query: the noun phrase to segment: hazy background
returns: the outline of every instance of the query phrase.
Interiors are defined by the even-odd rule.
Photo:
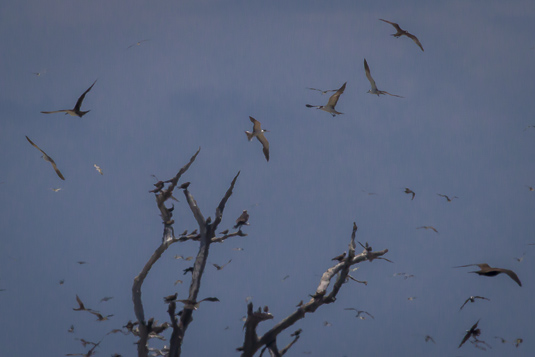
[[[358,225],[357,241],[369,242],[376,251],[388,248],[387,261],[364,262],[353,275],[369,285],[350,282],[340,291],[337,301],[309,315],[278,337],[278,347],[286,346],[294,329],[303,328],[302,337],[287,356],[353,356],[357,355],[444,356],[532,356],[535,350],[534,310],[535,244],[535,193],[527,188],[534,185],[535,123],[535,3],[531,1],[375,1],[59,1],[0,2],[0,109],[1,181],[0,300],[0,356],[57,356],[88,351],[75,338],[98,341],[109,331],[135,319],[131,297],[132,282],[161,240],[163,226],[151,190],[157,179],[170,179],[201,146],[200,155],[182,180],[192,182],[190,188],[205,216],[212,215],[235,174],[242,170],[220,229],[230,228],[243,209],[249,209],[251,225],[243,230],[249,235],[211,246],[209,263],[232,262],[221,271],[207,265],[199,297],[217,296],[221,303],[205,303],[194,314],[183,345],[183,356],[237,356],[235,349],[243,344],[242,317],[246,312],[245,298],[252,295],[255,306],[268,304],[275,320],[259,325],[262,333],[293,311],[297,303],[315,291],[321,274],[332,265],[331,258],[347,249],[354,220]],[[142,290],[146,316],[168,321],[163,296],[178,292],[181,299],[187,296],[190,277],[181,274],[192,263],[173,259],[173,255],[196,255],[198,243],[188,242],[173,245],[150,273]],[[108,335],[97,349],[100,355],[136,355],[134,336]],[[451,267],[481,262],[515,271],[523,282],[522,288],[505,275],[489,278],[466,273],[475,269]],[[252,128],[248,116],[256,117],[269,132],[271,161],[265,162],[259,141],[248,142],[243,132]],[[325,105],[329,96],[305,88],[337,89],[347,80],[347,87],[335,109],[346,114],[335,117],[304,104]],[[175,233],[198,228],[180,192],[176,192]],[[480,318],[481,337],[493,347],[484,353],[469,343],[457,350],[465,331]],[[81,108],[92,111],[81,119],[61,114],[45,115],[39,111],[69,109],[96,79]],[[54,159],[67,180],[61,181],[25,138],[26,134]],[[406,97],[372,96],[362,66],[365,57],[379,89]],[[115,316],[99,323],[91,314],[74,311],[77,293],[88,307]],[[419,38],[426,52],[407,37],[394,38],[395,29],[378,18],[396,22]],[[346,306],[366,310],[376,318],[361,321]],[[459,307],[472,294],[492,299],[469,304],[459,313]],[[525,340],[519,348],[501,342],[493,336]],[[414,200],[403,192],[407,186],[417,193]],[[416,275],[412,279],[392,276],[399,272]],[[450,203],[436,193],[459,197]],[[430,224],[439,231],[415,229]],[[424,342],[425,335],[431,335],[437,344]],[[92,164],[100,165],[105,175],[98,174]],[[105,295],[115,299],[99,303]],[[66,332],[73,323],[75,334]]]

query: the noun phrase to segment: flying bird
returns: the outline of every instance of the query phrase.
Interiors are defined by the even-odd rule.
[[[520,286],[522,286],[521,282],[516,273],[511,270],[507,269],[490,267],[487,263],[480,264],[472,264],[460,266],[454,268],[473,266],[478,266],[481,270],[470,272],[471,273],[475,273],[479,275],[485,275],[483,276],[493,277],[502,273],[506,274]]]
[[[425,230],[430,229],[434,231],[434,232],[438,234],[438,230],[432,226],[421,226],[416,228],[417,229],[427,229]]]
[[[453,196],[451,199],[450,197],[446,195],[440,194],[437,193],[438,196],[446,198],[447,202],[451,202],[453,199],[458,198],[457,196]]]
[[[221,270],[233,260],[231,258],[228,262],[221,266],[217,264],[213,264],[213,265],[218,271]]]
[[[375,318],[370,314],[367,312],[363,310],[359,310],[354,308],[344,308],[344,310],[352,310],[357,312],[357,314],[358,315],[354,316],[360,319],[363,320],[367,319],[361,314],[366,314],[372,318],[373,319]]]
[[[130,48],[135,46],[139,46],[142,44],[140,43],[146,42],[151,40],[147,39],[144,39],[146,40],[142,40],[127,47],[127,49],[131,49]]]
[[[92,88],[96,82],[96,79],[95,81],[79,98],[76,103],[75,107],[72,109],[61,110],[53,111],[41,111],[41,113],[45,114],[49,114],[63,112],[72,116],[77,116],[81,118],[82,117],[90,111],[91,110],[85,111],[81,111],[80,109],[83,101],[86,95]]]
[[[313,90],[321,92],[322,95],[327,93],[330,92],[335,92],[338,90],[334,89],[336,90],[324,90],[313,88],[308,87],[307,89],[312,90]]]
[[[214,302],[218,302],[220,301],[218,298],[214,297],[209,297],[196,302],[197,301],[187,300],[177,300],[178,302],[182,302],[184,305],[184,309],[197,310],[201,302],[206,301]]]
[[[97,315],[97,321],[105,321],[109,319],[107,318],[114,316],[113,314],[105,316],[96,311],[90,310],[88,310],[90,313],[95,315],[96,317]]]
[[[103,171],[102,170],[98,165],[94,164],[95,169],[102,175],[103,175]]]
[[[470,297],[466,299],[462,306],[460,307],[459,311],[461,311],[465,305],[469,302],[473,303],[474,301],[475,303],[475,299],[481,299],[490,301],[490,299],[480,296],[470,296]]]
[[[70,333],[74,333],[74,328],[75,330],[74,325],[71,325],[67,332]]]
[[[436,344],[436,343],[432,337],[428,335],[426,335],[425,338],[425,342],[431,341],[432,342]]]
[[[404,97],[398,95],[392,94],[386,91],[378,90],[378,89],[374,80],[371,75],[370,70],[370,69],[366,60],[365,58],[364,60],[364,65],[366,77],[367,77],[371,85],[371,90],[368,90],[367,93],[374,94],[378,96],[386,94],[397,97],[402,98]]]
[[[64,176],[62,174],[59,169],[58,169],[56,164],[52,158],[50,157],[41,149],[26,136],[26,138],[30,144],[36,148],[43,154],[42,156],[44,160],[51,163],[56,173],[60,178],[60,179],[65,180]]]
[[[335,108],[336,105],[340,96],[344,91],[346,87],[346,81],[336,92],[336,93],[331,96],[328,101],[327,105],[323,106],[316,106],[308,104],[306,104],[306,107],[312,108],[313,107],[320,109],[329,113],[334,117],[335,116],[343,113],[336,111]]]
[[[88,311],[87,307],[86,309],[83,303],[79,297],[80,296],[76,295],[76,299],[78,304],[79,304],[79,307],[77,308],[73,308],[74,311]]]
[[[407,31],[400,28],[400,26],[396,23],[391,22],[383,19],[378,19],[380,20],[387,23],[391,24],[397,31],[396,33],[391,35],[397,38],[398,38],[403,35],[407,36],[411,39],[420,47],[422,51],[424,51],[423,47],[417,37],[411,34]]]
[[[99,301],[102,302],[106,302],[114,298],[112,297],[106,296],[108,297],[104,297]]]
[[[473,337],[477,339],[477,335],[478,337],[481,333],[481,330],[477,328],[478,324],[480,320],[479,320],[469,329],[471,330],[467,330],[465,335],[462,341],[458,347],[459,349],[470,337],[475,336]]]
[[[54,192],[58,192],[63,188],[49,188]]]
[[[263,152],[265,157],[268,162],[269,160],[269,143],[264,134],[265,132],[269,132],[269,131],[261,128],[261,123],[255,119],[253,117],[249,116],[250,120],[253,124],[253,130],[252,132],[246,131],[245,132],[249,141],[250,141],[255,137],[256,137],[263,147]]]
[[[238,227],[239,231],[243,225],[249,225],[248,221],[249,217],[247,210],[243,210],[242,214],[240,216],[236,221],[236,225],[234,227],[236,230]]]
[[[411,200],[413,200],[415,196],[415,192],[408,188],[407,189],[406,187],[404,192],[407,194],[412,194],[412,196]]]

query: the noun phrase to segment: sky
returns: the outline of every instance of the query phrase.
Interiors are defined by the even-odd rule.
[[[535,244],[535,183],[535,80],[534,1],[284,1],[129,1],[21,1],[0,2],[1,123],[0,226],[0,319],[7,327],[0,336],[0,356],[34,355],[53,356],[86,352],[77,338],[93,341],[135,319],[131,294],[132,281],[161,242],[163,228],[151,189],[156,181],[172,178],[200,147],[200,154],[183,178],[205,216],[211,216],[237,172],[241,172],[225,210],[221,230],[229,228],[245,208],[251,216],[244,236],[211,246],[209,263],[232,262],[219,272],[210,264],[205,271],[199,297],[218,296],[220,303],[204,303],[194,315],[183,344],[183,356],[235,356],[243,341],[242,318],[246,313],[246,297],[251,296],[255,307],[267,305],[275,318],[258,326],[260,334],[295,310],[296,304],[316,291],[321,274],[333,264],[331,258],[347,250],[354,221],[358,224],[357,241],[370,243],[374,250],[388,249],[387,259],[361,263],[352,276],[369,284],[345,283],[335,303],[323,306],[278,336],[279,348],[290,342],[293,330],[304,329],[288,356],[398,355],[403,356],[531,356],[534,352]],[[149,274],[142,290],[146,316],[168,321],[162,297],[178,292],[179,299],[187,297],[189,277],[181,274],[191,263],[172,257],[196,255],[197,242],[174,243]],[[99,355],[135,355],[134,336],[107,335],[97,350]],[[174,232],[198,228],[181,192],[175,192]],[[477,262],[514,270],[522,282],[522,288],[504,274],[491,278],[468,273],[477,267],[452,268]],[[326,105],[329,96],[306,88],[335,89],[348,82],[335,108],[344,114],[336,116],[304,105]],[[244,131],[253,129],[249,115],[260,121],[270,143],[270,162],[265,161],[259,141],[248,142]],[[465,332],[480,318],[481,338],[493,348],[483,351],[468,343],[458,349]],[[72,108],[81,94],[96,81],[81,107],[91,111],[82,118],[39,112]],[[87,306],[113,317],[98,323],[91,314],[73,311],[77,294]],[[365,58],[379,89],[405,97],[373,96],[362,65]],[[393,21],[419,38],[425,52],[407,37],[393,38],[394,28],[378,19]],[[28,137],[51,157],[66,178],[63,182],[24,137]],[[375,319],[358,320],[350,307],[368,311]],[[479,300],[458,310],[470,295],[486,296],[490,301]],[[511,341],[522,337],[522,345],[502,344],[495,336]],[[407,187],[416,193],[414,200],[404,191]],[[458,197],[449,202],[438,194]],[[401,271],[414,277],[393,276]],[[437,343],[424,342],[427,334]]]

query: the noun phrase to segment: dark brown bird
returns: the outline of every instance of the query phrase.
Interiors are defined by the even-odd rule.
[[[190,267],[183,270],[183,275],[186,275],[189,271],[189,273],[193,273],[194,267]]]
[[[425,338],[425,342],[431,341],[432,342],[436,344],[436,343],[432,337],[428,335],[426,335]]]
[[[163,298],[165,303],[169,303],[177,299],[178,293],[175,293],[175,294],[167,296]]]
[[[300,329],[297,330],[293,332],[290,336],[292,337],[296,336],[295,337],[299,336],[302,331],[301,327]]]
[[[219,233],[224,235],[228,234],[229,230],[227,229]]]
[[[187,300],[178,300],[176,301],[181,302],[184,304],[184,308],[186,309],[197,310],[201,302],[206,301],[214,302],[218,302],[220,301],[218,298],[214,297],[209,297],[196,302],[197,301]]]
[[[417,229],[427,229],[425,230],[430,229],[434,231],[434,232],[438,234],[438,230],[432,226],[421,226],[416,228]]]
[[[90,310],[88,310],[90,313],[95,315],[96,317],[97,315],[97,321],[105,321],[109,319],[107,318],[114,316],[113,314],[105,316],[96,311]]]
[[[65,180],[64,176],[62,174],[59,169],[58,169],[56,164],[53,159],[49,156],[41,149],[26,136],[26,138],[30,144],[36,148],[43,154],[42,156],[44,160],[51,163],[55,171],[60,178],[60,179]]]
[[[163,188],[164,187],[164,183],[163,181],[159,181],[155,184],[153,184],[156,188],[154,190],[148,191],[151,193],[156,193],[160,192]]]
[[[48,114],[56,113],[61,112],[65,112],[65,114],[68,114],[72,116],[77,116],[81,118],[82,117],[90,111],[91,110],[85,111],[81,111],[80,109],[83,101],[86,95],[92,88],[96,82],[96,79],[95,81],[79,98],[76,103],[75,107],[72,109],[63,110],[51,111],[41,111],[41,113]]]
[[[453,196],[451,199],[450,197],[446,195],[440,194],[437,193],[438,196],[446,198],[447,201],[450,202],[454,199],[459,197],[456,196]]]
[[[413,200],[415,196],[415,192],[408,188],[407,189],[406,187],[404,192],[407,194],[412,194],[412,196],[411,200]]]
[[[344,253],[337,256],[331,259],[332,260],[336,260],[340,262],[342,262],[344,259],[346,255],[346,252],[344,252]]]
[[[454,267],[456,268],[460,267],[477,266],[481,269],[480,270],[471,272],[469,273],[475,273],[479,275],[485,275],[483,276],[493,277],[502,273],[506,274],[520,286],[522,286],[521,282],[516,273],[511,270],[507,269],[490,267],[487,263],[480,264],[472,264]]]
[[[462,341],[458,347],[459,348],[472,336],[477,339],[477,335],[478,337],[481,333],[481,330],[477,328],[478,324],[480,320],[479,320],[469,329],[471,330],[467,330],[465,335]]]
[[[475,303],[475,299],[482,299],[490,301],[490,299],[480,296],[470,296],[470,297],[466,299],[462,306],[461,306],[459,311],[469,302],[473,303],[474,301]]]
[[[233,260],[231,258],[228,262],[221,266],[217,264],[213,264],[213,265],[218,271],[221,270]]]
[[[243,225],[249,225],[248,221],[249,217],[247,210],[243,210],[242,214],[240,216],[236,221],[236,225],[234,227],[235,229],[239,228],[240,231]]]
[[[417,37],[411,34],[407,31],[400,28],[400,26],[396,23],[381,19],[378,20],[391,24],[397,31],[396,33],[391,35],[397,38],[398,38],[403,35],[407,36],[411,39],[420,47],[422,51],[424,51],[423,47]]]
[[[101,299],[100,302],[106,302],[114,298],[112,297],[105,297]]]

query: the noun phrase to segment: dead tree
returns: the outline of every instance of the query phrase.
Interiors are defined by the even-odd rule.
[[[245,324],[245,337],[243,345],[236,349],[242,352],[241,357],[252,357],[262,347],[261,356],[267,348],[271,355],[277,357],[283,356],[289,349],[300,338],[300,330],[293,333],[294,339],[285,347],[279,350],[277,346],[277,336],[299,320],[304,318],[306,313],[313,313],[321,306],[325,304],[333,303],[342,285],[350,279],[357,281],[349,273],[351,266],[364,261],[372,261],[376,259],[390,260],[380,257],[388,252],[388,248],[381,251],[373,252],[371,247],[366,242],[366,245],[361,245],[364,249],[362,253],[355,255],[355,237],[358,226],[353,222],[353,229],[349,246],[349,254],[342,260],[334,266],[330,268],[322,275],[319,286],[311,297],[310,301],[304,304],[299,304],[297,310],[285,318],[260,337],[256,334],[256,329],[259,323],[269,319],[273,319],[273,315],[266,311],[260,309],[253,311],[253,304],[250,302],[247,307],[247,318]],[[333,278],[336,278],[331,291],[327,294],[327,290]]]
[[[189,162],[171,179],[166,181],[160,181],[155,185],[157,189],[150,191],[155,193],[157,205],[160,211],[164,226],[162,242],[149,259],[138,276],[135,277],[132,289],[132,295],[135,315],[139,326],[135,334],[139,336],[138,344],[138,357],[147,357],[149,352],[148,340],[164,330],[169,324],[165,323],[161,325],[155,324],[153,317],[146,321],[141,296],[141,287],[150,270],[171,244],[191,240],[200,242],[199,251],[194,263],[188,298],[180,301],[184,304],[183,310],[177,314],[181,317],[177,319],[176,308],[176,301],[170,298],[168,310],[171,322],[172,331],[169,350],[167,355],[171,357],[178,357],[181,353],[181,348],[185,333],[192,320],[192,314],[198,304],[197,300],[202,278],[208,257],[210,245],[215,242],[222,242],[230,237],[247,235],[240,230],[217,238],[215,233],[222,219],[224,209],[227,201],[232,194],[235,183],[240,173],[235,176],[229,188],[216,209],[214,223],[210,217],[205,219],[193,196],[189,190],[189,183],[185,183],[178,187],[183,191],[190,209],[198,225],[198,232],[176,238],[174,234],[172,214],[173,208],[168,208],[163,204],[172,196],[173,190],[177,187],[179,179],[187,171],[198,155],[200,148],[191,158]],[[216,301],[216,298],[208,298],[202,300]],[[164,189],[165,183],[169,183],[168,187]]]

